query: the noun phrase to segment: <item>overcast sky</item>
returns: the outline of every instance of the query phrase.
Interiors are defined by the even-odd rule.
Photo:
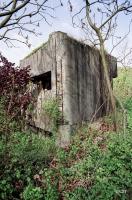
[[[15,62],[17,66],[18,64],[19,66],[19,61],[25,57],[28,54],[35,48],[43,43],[47,40],[50,33],[56,31],[61,31],[65,32],[74,37],[78,39],[83,39],[84,37],[84,33],[81,29],[73,28],[72,24],[71,15],[69,11],[69,8],[66,2],[67,1],[64,1],[65,3],[63,8],[58,8],[54,14],[55,15],[55,19],[49,19],[49,21],[52,25],[50,26],[44,22],[40,24],[39,32],[41,32],[43,36],[36,37],[30,34],[30,38],[31,48],[29,48],[23,44],[19,44],[17,43],[15,48],[10,48],[6,46],[7,45],[1,42],[0,45],[0,50],[6,58],[7,57],[11,62]],[[121,35],[127,33],[130,19],[130,17],[126,18],[125,19],[123,15],[120,15],[119,22],[119,27],[116,34]],[[129,48],[132,47],[132,34],[130,34],[126,41],[112,53],[114,54],[112,55],[117,56],[121,53],[127,41],[127,45]],[[75,12],[79,10],[82,5],[82,0],[71,0],[73,7],[73,11]],[[111,43],[109,42],[106,47],[107,48],[109,49],[111,47]],[[10,34],[14,34],[14,37],[19,37],[17,34],[16,36],[14,32]],[[52,6],[54,6],[54,0],[52,2]]]

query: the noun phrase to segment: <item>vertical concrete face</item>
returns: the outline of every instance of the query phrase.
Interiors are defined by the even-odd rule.
[[[45,115],[44,110],[44,102],[49,100],[49,101],[53,99],[57,99],[62,119],[61,121],[63,121],[63,112],[64,114],[63,107],[63,92],[65,76],[65,71],[64,73],[66,62],[67,62],[66,53],[66,41],[67,35],[63,33],[59,32],[57,32],[49,36],[49,38],[48,42],[44,44],[39,48],[35,50],[28,56],[20,62],[20,67],[23,67],[30,66],[31,69],[30,72],[32,79],[33,80],[38,80],[33,82],[36,82],[31,84],[31,89],[33,96],[35,95],[36,103],[33,109],[32,114],[32,118],[29,123],[37,127],[45,130],[46,131],[52,131],[53,124],[51,120]],[[41,84],[43,80],[39,80],[41,76],[42,76],[48,72],[51,72],[51,90],[44,90]]]
[[[85,121],[89,121],[94,113],[95,109],[95,107],[99,107],[100,102],[98,102],[100,98],[100,77],[99,54],[95,51],[93,51],[90,47],[86,47],[83,45],[79,44],[75,41],[69,40],[68,49],[69,56],[66,76],[67,78],[67,83],[69,98],[70,105],[69,110],[69,118],[70,124],[81,123],[79,122]]]
[[[102,108],[103,108],[104,95],[102,91],[103,84],[102,69],[101,60],[100,56],[99,51],[94,49],[87,45],[82,44],[77,41],[70,38],[68,38],[67,41],[67,62],[65,68],[65,86],[64,99],[66,103],[65,104],[64,112],[70,125],[73,125],[94,119],[95,119],[105,114]],[[112,62],[112,66],[109,59],[109,67],[112,67],[113,63]],[[115,61],[114,65],[117,62]],[[111,78],[112,80],[112,77],[110,73]],[[112,73],[114,73],[113,70]]]
[[[56,32],[51,34],[47,43],[35,51],[25,59],[21,61],[21,67],[25,67],[30,65],[31,69],[31,76],[34,78],[51,71],[51,80],[52,84],[51,90],[46,91],[41,88],[37,96],[37,104],[34,113],[39,113],[38,110],[42,111],[42,105],[47,99],[56,98],[59,103],[59,108],[61,112],[61,121],[60,125],[59,130],[61,137],[60,141],[64,144],[65,142],[68,143],[70,137],[70,133],[73,126],[83,122],[89,121],[93,118],[96,119],[104,114],[103,107],[103,102],[106,97],[103,92],[103,86],[104,88],[101,60],[100,56],[99,51],[87,45],[81,43],[70,37],[66,34],[61,32]],[[37,114],[37,117],[33,119],[35,126],[45,129],[50,130],[50,123],[44,114]],[[117,76],[117,63],[115,57],[108,56],[108,60],[110,75],[110,79]],[[46,120],[48,123],[48,129],[46,126]]]

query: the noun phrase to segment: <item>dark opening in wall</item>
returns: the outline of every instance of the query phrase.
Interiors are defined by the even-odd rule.
[[[33,83],[37,83],[36,84],[41,82],[43,89],[51,90],[51,86],[52,88],[51,83],[51,71],[49,71],[45,73],[38,76],[32,77],[32,79]]]

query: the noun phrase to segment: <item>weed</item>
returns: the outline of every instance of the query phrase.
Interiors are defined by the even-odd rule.
[[[61,114],[60,110],[59,109],[58,101],[55,99],[51,99],[46,101],[45,101],[43,105],[43,107],[44,113],[48,115],[49,117],[53,122],[53,128],[52,126],[53,132],[56,132],[58,127],[58,121],[60,120]]]

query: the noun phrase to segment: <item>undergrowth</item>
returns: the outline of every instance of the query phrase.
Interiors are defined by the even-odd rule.
[[[6,141],[4,134],[1,134],[0,149],[0,199],[5,200],[16,200],[20,199],[27,200],[131,200],[132,196],[132,89],[132,82],[131,78],[132,70],[126,71],[120,70],[118,78],[114,81],[115,89],[115,93],[122,102],[127,112],[127,127],[126,134],[123,134],[122,130],[119,125],[118,134],[113,131],[111,118],[106,117],[98,129],[91,128],[87,125],[79,128],[72,141],[70,146],[63,149],[56,147],[54,139],[23,132],[16,128],[17,125],[12,125],[10,137]],[[49,114],[54,114],[56,120],[56,110],[52,113],[51,105],[47,104],[47,107]],[[0,107],[0,123],[4,125],[2,106]],[[121,113],[120,107],[118,107],[119,119],[120,124],[120,111]],[[2,128],[0,132],[4,131]]]

